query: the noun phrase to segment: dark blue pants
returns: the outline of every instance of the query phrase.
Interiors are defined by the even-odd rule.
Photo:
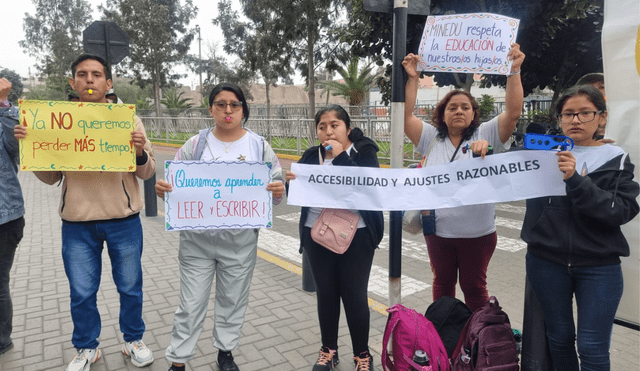
[[[10,273],[17,247],[23,236],[23,231],[25,224],[24,217],[19,218],[0,225],[0,352],[6,348],[11,344],[12,322],[13,308],[10,293]]]
[[[104,242],[106,244],[112,267],[112,276],[120,297],[119,325],[126,343],[142,339],[145,327],[142,317],[142,306],[143,302],[141,256],[143,244],[141,223],[139,217],[135,217],[114,221],[79,223],[62,222],[62,254],[66,273],[69,281],[71,313],[74,326],[72,342],[76,349],[93,349],[98,347],[98,338],[101,331],[101,323],[97,305],[97,293],[99,289],[102,270],[102,254]]]
[[[609,353],[614,317],[623,292],[623,281],[621,268],[619,264],[602,266],[572,267],[554,263],[527,253],[526,262],[527,276],[543,310],[551,354],[555,368],[564,371],[606,371],[610,370],[610,360]],[[576,353],[576,331],[573,315],[573,300],[574,294],[578,309],[577,332],[577,348],[580,360],[580,367]]]

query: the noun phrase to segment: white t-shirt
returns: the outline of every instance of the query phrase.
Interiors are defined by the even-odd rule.
[[[306,220],[304,226],[307,227],[312,228],[319,216],[323,209],[319,207],[309,207],[309,209]],[[358,210],[350,210],[360,216],[357,228],[363,228],[367,226]],[[321,166],[333,166],[332,163],[333,159],[325,159]],[[356,151],[352,143],[345,151],[349,156],[352,151]]]
[[[250,144],[249,136],[245,133],[241,138],[233,142],[224,142],[217,139],[210,130],[207,136],[207,142],[201,157],[202,160],[207,161],[215,161],[219,162],[224,161],[262,161],[258,153],[254,153]]]
[[[484,236],[495,231],[495,209],[494,204],[480,204],[451,208],[437,209],[435,213],[436,217],[436,235],[445,238],[474,238]],[[428,123],[423,122],[423,128],[417,151],[428,156],[426,166],[439,165],[449,163],[456,149],[448,137],[443,141],[437,138],[437,129]],[[462,152],[462,147],[478,140],[487,140],[495,153],[505,152],[510,146],[510,140],[505,145],[500,141],[498,129],[498,120],[497,116],[491,120],[480,125],[469,140],[463,141],[453,161],[472,159],[472,151]],[[432,140],[436,140],[429,154],[425,154]]]

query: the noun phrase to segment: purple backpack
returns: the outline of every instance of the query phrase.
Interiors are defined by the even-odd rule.
[[[501,308],[496,298],[492,296],[483,307],[476,310],[469,319],[463,329],[452,357],[452,371],[461,371],[489,370],[494,371],[519,371],[519,365],[515,341],[508,316]]]
[[[417,370],[450,371],[448,356],[441,340],[432,323],[420,313],[396,303],[393,307],[387,309],[389,314],[383,338],[382,349],[382,363],[384,371],[401,371]],[[416,350],[424,350],[429,358],[429,367],[421,366],[413,362],[413,356]],[[388,344],[392,336],[392,348],[393,358],[388,353]]]

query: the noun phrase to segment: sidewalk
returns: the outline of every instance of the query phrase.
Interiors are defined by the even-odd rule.
[[[24,371],[63,370],[75,355],[71,340],[72,326],[69,309],[69,291],[61,256],[61,222],[57,212],[61,188],[45,185],[28,172],[19,174],[26,202],[26,221],[25,236],[17,251],[11,277],[11,287],[14,306],[13,334],[14,348],[0,357],[0,371]],[[297,253],[297,220],[287,218],[300,210],[296,206],[280,205],[274,209],[277,216],[273,230],[265,230],[259,241],[260,254],[252,282],[249,306],[239,348],[233,353],[241,371],[264,370],[310,370],[317,357],[320,341],[315,294],[302,291],[300,275],[282,267],[293,267],[297,262],[285,257],[276,257],[268,248],[275,244]],[[177,254],[179,233],[164,231],[163,217],[144,217],[144,210],[141,217],[144,230],[144,303],[143,314],[147,329],[144,340],[155,356],[155,362],[142,370],[165,371],[170,367],[164,357],[172,325],[173,314],[178,304],[179,283]],[[104,356],[91,367],[92,371],[119,370],[138,370],[121,354],[122,338],[118,323],[118,295],[111,278],[109,257],[105,252],[103,256],[103,275],[97,303],[102,317],[101,349]],[[512,251],[496,250],[489,268],[488,286],[491,295],[496,295],[516,328],[522,328],[524,269],[524,249]],[[403,304],[423,312],[431,301],[430,274],[424,255],[424,240],[414,236],[402,236],[412,240],[403,244],[403,297]],[[639,332],[614,325],[611,355],[613,371],[639,370]],[[187,370],[209,371],[218,370],[215,364],[217,351],[212,344],[212,328],[213,298],[212,294],[209,313],[197,346],[196,357],[188,363]],[[375,308],[371,310],[370,346],[374,359],[375,370],[382,370],[380,363],[381,341],[387,317]],[[339,342],[341,361],[336,370],[352,370],[351,345],[344,313],[341,318]],[[374,264],[384,269],[388,263],[388,234],[376,254]],[[506,241],[516,241],[519,231],[499,226],[499,245]],[[508,212],[498,210],[499,216],[521,220],[522,216],[514,211],[520,209],[512,206]],[[388,304],[385,297],[370,292],[370,297],[378,303]],[[414,280],[421,286],[412,293],[409,280]],[[156,148],[156,157],[160,158],[162,152],[169,157],[169,151]],[[291,160],[282,160],[283,168],[289,168]],[[273,261],[284,262],[278,266]],[[159,203],[159,212],[164,206]]]
[[[19,174],[26,202],[26,222],[25,235],[17,251],[11,275],[11,288],[14,307],[13,332],[12,336],[15,347],[0,357],[0,371],[24,371],[63,370],[76,354],[71,342],[72,325],[69,309],[69,291],[61,256],[61,222],[57,212],[61,188],[45,185],[28,172]],[[282,371],[308,369],[315,362],[320,345],[315,294],[302,291],[300,276],[262,259],[258,259],[252,282],[249,306],[239,348],[233,354],[242,371],[277,369]],[[162,217],[149,218],[141,216],[144,233],[143,271],[144,275],[144,306],[143,313],[147,330],[143,339],[155,355],[155,362],[144,369],[166,371],[170,366],[164,357],[172,325],[173,315],[178,303],[179,283],[177,253],[178,245],[178,233],[164,232]],[[104,252],[101,288],[98,294],[98,306],[102,317],[101,348],[104,356],[91,367],[91,371],[118,370],[138,370],[121,353],[122,339],[118,323],[119,301],[111,275],[108,255]],[[213,317],[208,316],[198,343],[196,356],[187,366],[188,370],[217,370],[215,363],[217,351],[212,344]],[[352,369],[350,340],[343,314],[340,331],[341,370]],[[387,317],[372,311],[372,344],[380,343]],[[375,370],[381,370],[378,354],[374,354]],[[209,315],[214,303],[212,294]]]

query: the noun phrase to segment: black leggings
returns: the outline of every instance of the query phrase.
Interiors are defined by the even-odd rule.
[[[354,355],[358,355],[362,352],[369,350],[368,345],[370,318],[367,289],[375,249],[367,228],[359,228],[348,250],[342,255],[336,254],[313,241],[310,236],[311,228],[305,227],[303,231],[302,242],[312,270],[316,287],[318,312],[322,341],[322,345],[332,349],[337,349],[338,332],[340,312],[340,298],[343,303],[351,338]]]

